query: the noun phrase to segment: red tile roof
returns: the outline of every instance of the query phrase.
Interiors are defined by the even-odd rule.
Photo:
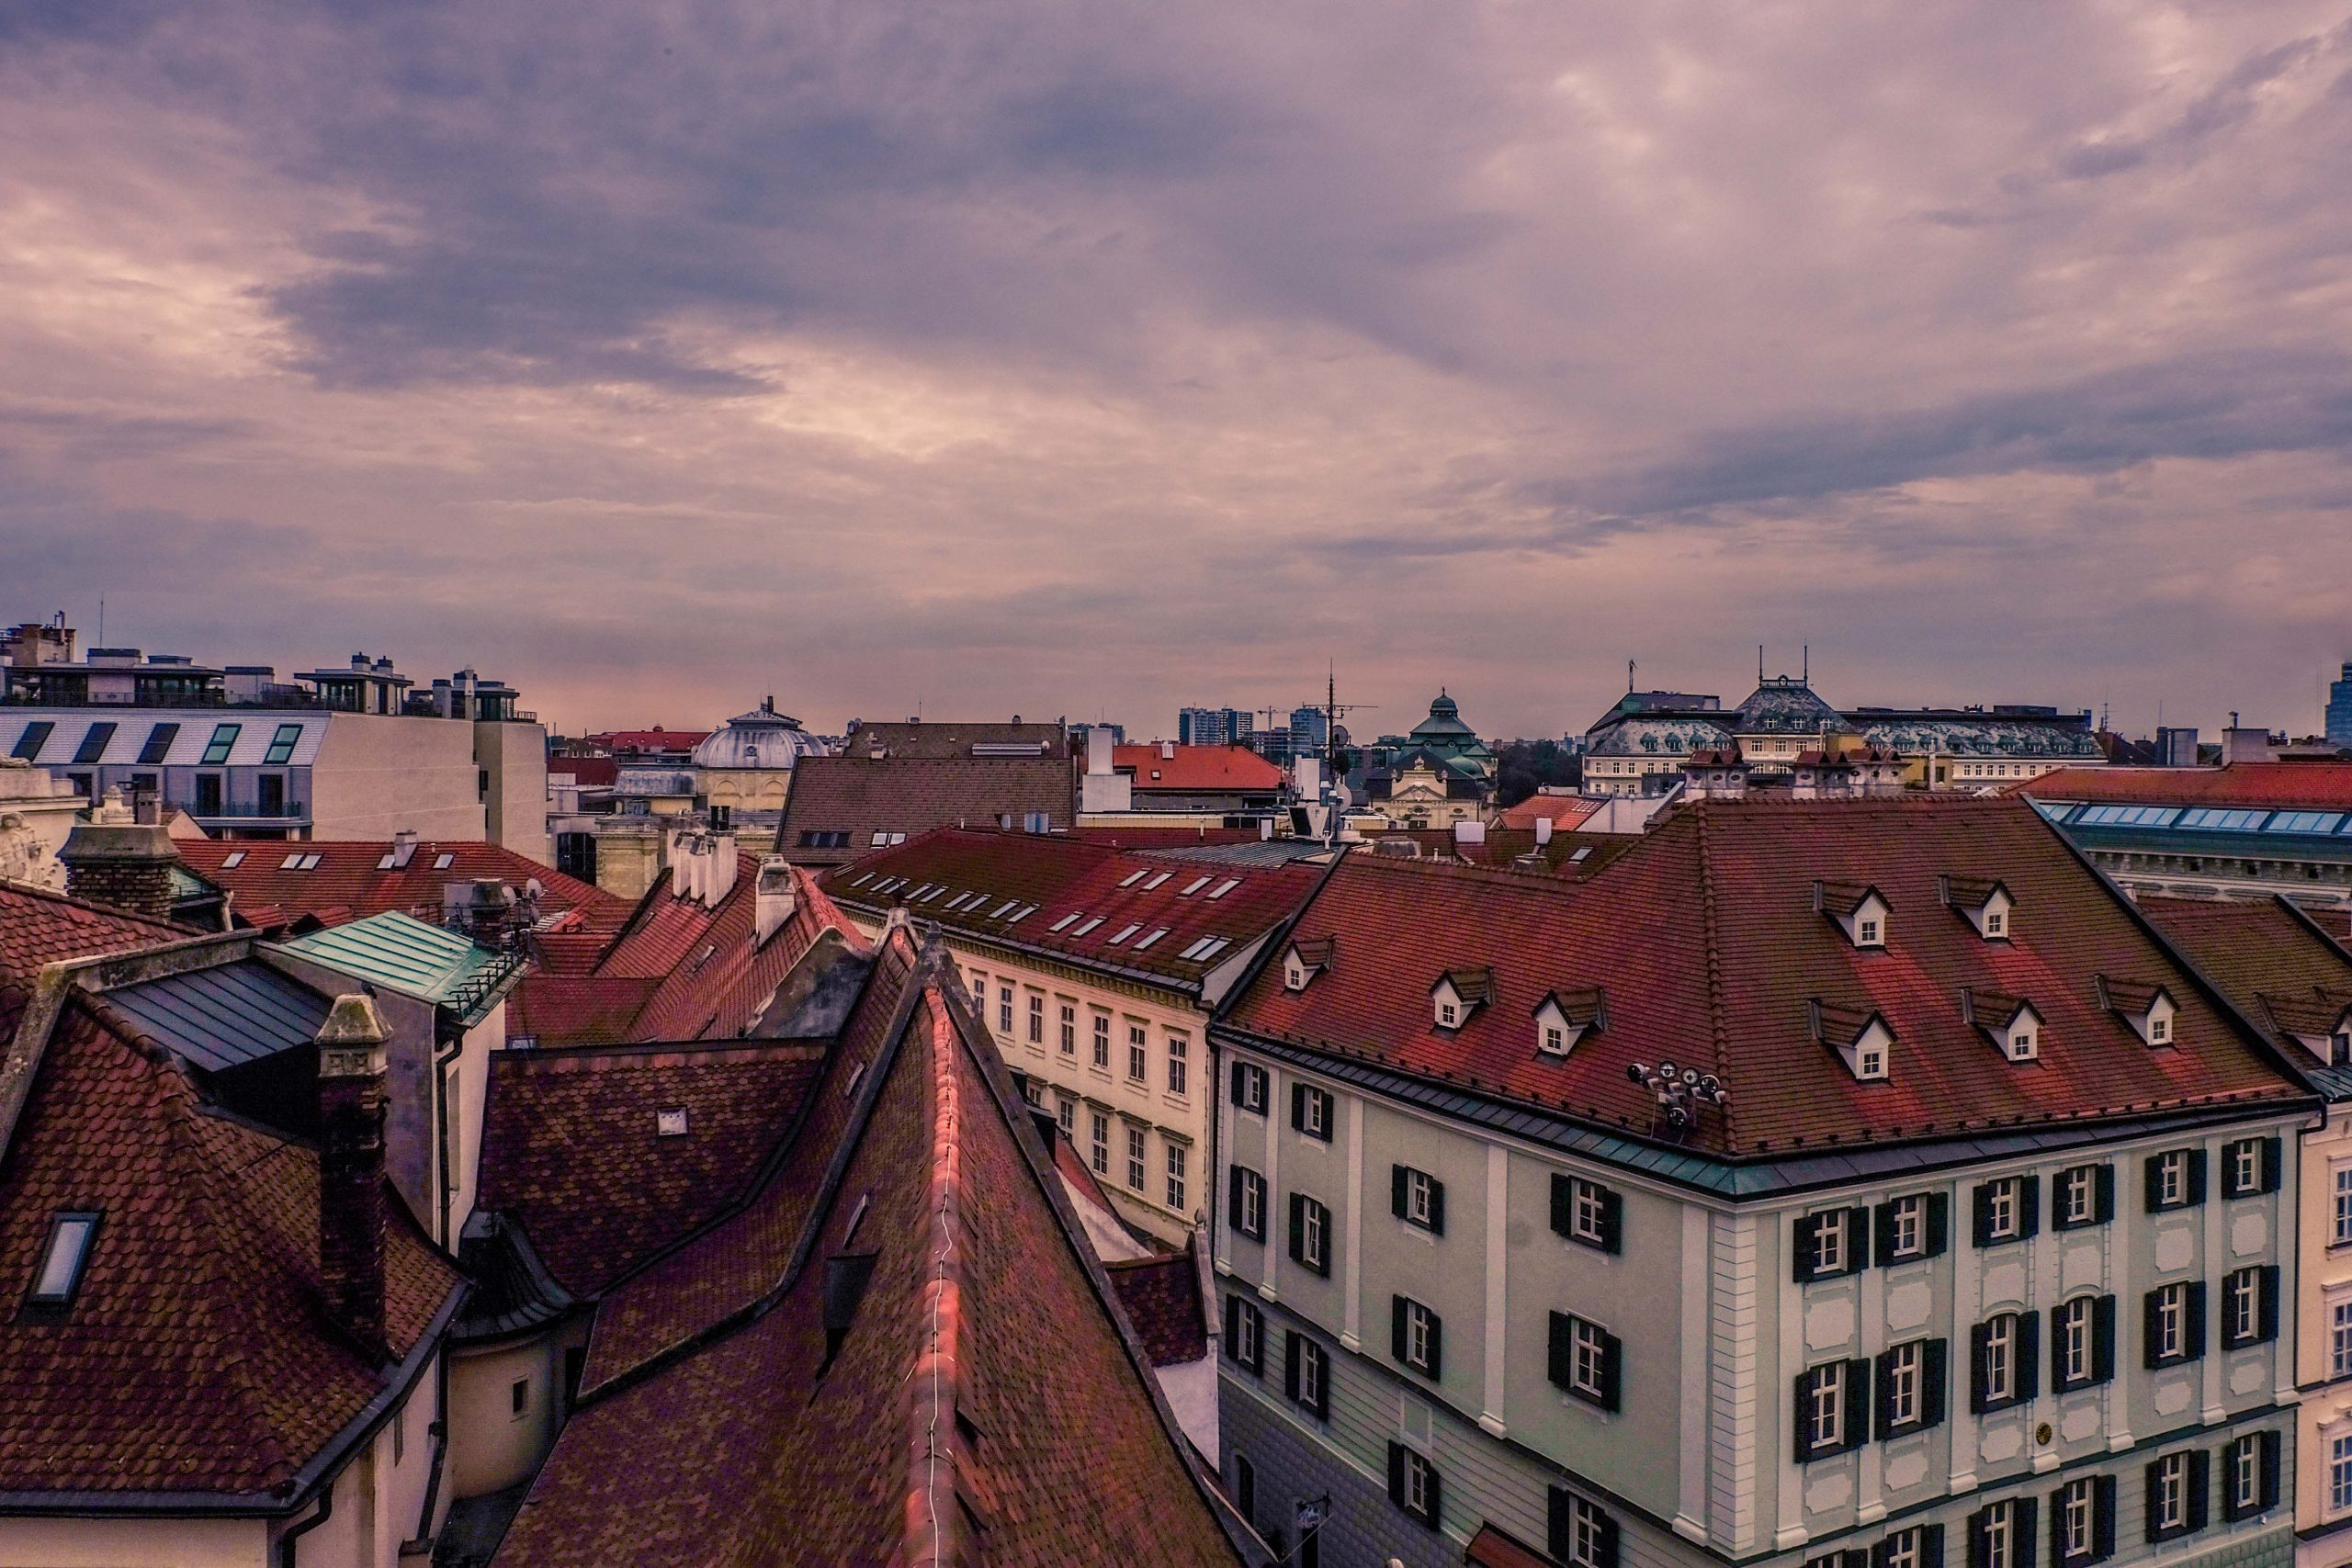
[[[1065,836],[1087,841],[1136,850],[1226,845],[1260,840],[1261,835],[1255,829],[1235,829],[1195,827],[1077,826]]]
[[[876,722],[864,724],[844,742],[847,755],[867,756],[878,746],[888,757],[954,760],[976,755],[975,748],[1027,748],[1040,755],[1062,759],[1069,756],[1069,740],[1060,723],[978,722],[920,720],[908,722]]]
[[[1498,819],[1501,826],[1512,829],[1531,829],[1538,819],[1553,820],[1556,829],[1574,827],[1596,812],[1603,803],[1600,798],[1573,795],[1548,795],[1540,793],[1502,810]]]
[[[1149,1360],[1156,1367],[1187,1364],[1200,1360],[1207,1352],[1207,1326],[1197,1259],[1189,1242],[1184,1251],[1161,1257],[1108,1262],[1103,1266]]]
[[[1378,852],[1373,846],[1390,841],[1410,841],[1423,857],[1495,867],[1512,867],[1520,857],[1541,852],[1550,870],[1578,877],[1590,876],[1639,840],[1636,835],[1555,831],[1546,844],[1538,845],[1532,828],[1511,829],[1488,826],[1481,841],[1458,842],[1451,828],[1393,829],[1368,834],[1363,852]]]
[[[1019,943],[1078,963],[1119,968],[1191,985],[1277,924],[1304,901],[1324,868],[1303,863],[1260,866],[1224,864],[1148,852],[1131,852],[1065,836],[944,829],[826,874],[821,884],[843,907],[869,913],[904,906],[911,918],[981,940]],[[1204,956],[1185,957],[1194,943],[1211,938],[1226,944]]]
[[[813,1044],[731,1043],[704,1048],[632,1047],[606,1050],[499,1052],[492,1058],[482,1145],[480,1205],[520,1222],[547,1267],[575,1296],[589,1297],[655,1249],[700,1226],[743,1192],[750,1177],[788,1128],[817,1073],[820,1050]],[[666,1134],[658,1128],[660,1112],[684,1111],[684,1131]]]
[[[796,915],[764,942],[755,944],[758,856],[744,854],[735,884],[715,911],[700,945],[691,947],[664,978],[633,1024],[630,1038],[641,1042],[733,1038],[747,1034],[786,976],[824,929],[846,930],[851,923],[827,898],[809,874],[795,868]]]
[[[506,1018],[507,1039],[542,1046],[613,1045],[631,1039],[636,1021],[662,982],[658,978],[612,977],[594,976],[529,974],[508,994]]]
[[[590,958],[620,931],[631,909],[628,902],[504,847],[480,840],[418,841],[404,868],[379,869],[394,847],[390,841],[322,840],[280,843],[246,840],[182,840],[174,844],[191,871],[233,894],[232,911],[243,915],[265,908],[279,921],[308,913],[334,925],[395,910],[437,925],[442,919],[445,886],[492,879],[520,890],[534,878],[542,885],[541,917],[572,916],[549,928],[562,938],[585,937],[592,944]],[[312,871],[285,869],[284,861],[296,854],[322,857]],[[435,868],[445,855],[451,864]]]
[[[2352,1004],[2352,957],[2338,933],[2322,930],[2284,899],[2201,901],[2148,897],[2140,900],[2142,911],[2240,1009],[2286,1043],[2301,1008],[2324,997],[2342,998],[2324,1010],[2332,1019]]]
[[[2186,805],[2257,808],[2352,809],[2352,762],[2240,762],[2219,768],[2100,767],[2060,769],[2010,786],[2007,793],[2027,795],[2037,800]]]
[[[1076,784],[1067,758],[1027,759],[901,757],[870,760],[854,748],[848,756],[803,758],[797,767],[775,842],[777,852],[798,864],[839,865],[871,852],[875,833],[917,835],[934,828],[965,824],[993,827],[1008,816],[1016,827],[1031,815],[1043,815],[1049,829],[1067,829],[1073,820]],[[845,845],[833,846],[803,842],[808,834],[847,834]]]
[[[1245,746],[1120,744],[1112,749],[1114,770],[1133,773],[1136,792],[1268,793],[1280,790],[1287,780],[1283,769]]]
[[[1655,1100],[1626,1070],[1664,1057],[1716,1075],[1732,1091],[1728,1111],[1704,1113],[1687,1143],[1734,1158],[1977,1131],[2016,1123],[2291,1098],[2298,1092],[2029,804],[2012,799],[1698,802],[1678,810],[1599,875],[1578,883],[1350,854],[1296,921],[1299,938],[1339,937],[1342,960],[1297,994],[1284,991],[1279,968],[1263,968],[1229,1017],[1239,1031],[1350,1055],[1644,1135],[1654,1131]],[[1813,1001],[1881,1013],[1895,1033],[1889,1082],[1858,1082],[1810,1027]],[[2007,1063],[1962,1017],[1962,986],[2025,998],[2046,1021],[2036,1064]],[[1609,998],[1608,1025],[1560,1061],[1536,1055],[1532,1014],[1545,991],[1599,985]],[[2098,1000],[2099,973],[2165,986],[2179,1003],[2176,1049],[2150,1050]],[[1815,882],[1874,886],[1892,906],[1884,950],[1858,950],[1815,904]],[[1998,877],[2017,899],[2008,942],[1986,942],[1939,897],[1938,875]],[[1442,971],[1491,966],[1497,997],[1453,1032],[1435,1029],[1428,990]]]
[[[107,953],[125,953],[165,942],[183,942],[199,934],[184,927],[19,884],[0,882],[0,981],[15,978],[28,984],[45,964]]]
[[[658,727],[649,729],[618,730],[590,735],[583,738],[586,742],[605,747],[617,753],[650,751],[689,751],[713,732],[690,730],[670,731]]]
[[[744,1311],[649,1376],[583,1397],[498,1553],[502,1565],[679,1560],[727,1566],[912,1562],[1227,1564],[1248,1560],[1227,1537],[1149,1371],[1108,1306],[1110,1289],[1058,1202],[1023,1107],[976,1023],[955,1013],[943,955],[932,954],[922,975],[877,968],[891,1021],[875,1038],[844,1042],[812,1104],[850,1103],[831,1079],[843,1055],[873,1067],[855,1086],[855,1112],[804,1124],[775,1184],[791,1186],[800,1267],[776,1272]],[[831,1348],[823,1327],[828,1260],[854,1256],[874,1259],[845,1334]],[[664,1287],[692,1293],[692,1273]],[[594,1333],[608,1334],[609,1302]]]
[[[102,1214],[80,1292],[62,1323],[0,1314],[0,1476],[10,1492],[233,1494],[272,1508],[291,1501],[284,1487],[331,1447],[393,1375],[361,1357],[329,1322],[317,1256],[318,1154],[209,1109],[175,1056],[141,1048],[97,1002],[74,998],[55,1021],[0,1177],[0,1301],[23,1301],[58,1212],[89,1210]],[[453,1299],[461,1280],[388,1190],[387,1317],[394,1356],[405,1355]],[[25,993],[0,984],[0,1039],[14,1034]]]

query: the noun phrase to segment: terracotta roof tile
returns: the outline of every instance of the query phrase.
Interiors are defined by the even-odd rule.
[[[1031,815],[1041,815],[1051,830],[1066,829],[1072,824],[1076,785],[1067,758],[1031,759],[890,757],[877,761],[860,755],[854,742],[850,755],[804,759],[797,768],[775,842],[778,852],[797,863],[833,866],[871,852],[876,832],[915,836],[933,829],[962,823],[992,827],[1008,815],[1017,826]],[[846,835],[838,845],[821,835]]]
[[[2009,787],[2009,793],[2027,795],[2037,800],[2311,809],[2352,809],[2352,762],[2240,762],[2218,768],[2100,767],[2059,769]]]
[[[1114,770],[1133,773],[1136,792],[1270,793],[1281,790],[1288,781],[1282,768],[1244,746],[1120,744],[1112,749]]]
[[[659,978],[619,978],[593,976],[532,974],[526,976],[507,998],[506,1032],[511,1042],[522,1037],[541,1047],[619,1043],[632,1038],[634,1023],[662,983]]]
[[[180,926],[18,884],[0,883],[0,980],[12,976],[29,982],[45,964],[187,940],[198,933]]]
[[[520,1221],[548,1269],[576,1296],[590,1297],[658,1247],[693,1231],[737,1197],[794,1119],[818,1070],[820,1051],[815,1045],[731,1044],[698,1049],[666,1047],[552,1052],[511,1050],[493,1054],[482,1145],[480,1204]],[[661,1115],[681,1112],[675,1132],[662,1130]]]
[[[2187,1105],[2291,1097],[2298,1093],[2026,802],[1996,799],[1896,799],[1847,802],[1699,802],[1678,810],[1596,877],[1578,883],[1350,854],[1299,918],[1298,930],[1337,936],[1348,960],[1294,994],[1269,965],[1233,1009],[1232,1028],[1340,1053],[1361,1053],[1422,1075],[1646,1135],[1655,1130],[1653,1096],[1627,1079],[1628,1064],[1668,1058],[1715,1075],[1732,1090],[1728,1111],[1702,1115],[1690,1144],[1736,1157]],[[1815,1000],[1881,1012],[1896,1034],[1888,1082],[1860,1083],[1812,1034]],[[2045,1022],[2038,1063],[2007,1063],[1961,1017],[1962,985],[2030,999]],[[1610,1026],[1560,1060],[1538,1057],[1529,1014],[1546,989],[1605,985]],[[2150,1050],[2098,1002],[2096,976],[2104,971],[2166,986],[2177,1002],[2177,1049]],[[1937,876],[1951,871],[2000,879],[2018,900],[2008,941],[1986,942],[1940,905]],[[1884,950],[1857,950],[1815,907],[1815,883],[1875,886],[1892,906]],[[1443,970],[1491,966],[1498,999],[1450,1032],[1434,1029],[1427,990]]]
[[[1199,1361],[1207,1352],[1207,1327],[1202,1296],[1198,1262],[1189,1245],[1184,1251],[1162,1257],[1105,1263],[1104,1268],[1134,1326],[1140,1344],[1155,1368]]]

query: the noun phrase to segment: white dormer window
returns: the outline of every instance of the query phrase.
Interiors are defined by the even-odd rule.
[[[2167,1017],[2153,1017],[2149,1020],[2147,1038],[2151,1044],[2169,1043],[2170,1040],[2171,1020]]]
[[[1432,997],[1435,1023],[1439,1028],[1452,1029],[1457,1027],[1463,1015],[1463,999],[1450,978],[1442,978],[1432,992]]]
[[[1873,1015],[1857,1034],[1844,1055],[1855,1077],[1861,1081],[1884,1081],[1888,1077],[1893,1034],[1882,1020]]]
[[[1883,1079],[1885,1076],[1885,1055],[1883,1050],[1874,1046],[1868,1046],[1858,1050],[1854,1071],[1858,1078],[1869,1080]]]
[[[1834,920],[1856,949],[1880,950],[1884,948],[1891,907],[1873,886],[1823,882],[1815,884],[1816,908]]]
[[[1286,960],[1284,973],[1285,989],[1295,992],[1303,990],[1307,984],[1310,976],[1307,969],[1294,953]]]
[[[2005,911],[1988,909],[1984,913],[1982,929],[1986,938],[1999,938],[2005,936],[2007,917]]]
[[[1856,921],[1856,943],[1861,946],[1883,946],[1880,920],[1874,918],[1862,918]]]
[[[1557,1024],[1547,1024],[1543,1027],[1543,1037],[1540,1048],[1550,1054],[1563,1055],[1569,1050],[1564,1028]]]
[[[1605,1026],[1601,995],[1598,987],[1582,990],[1547,993],[1533,1013],[1537,1045],[1540,1054],[1555,1056],[1567,1056],[1588,1032],[1597,1032]]]
[[[2011,1027],[2007,1036],[2007,1054],[2012,1061],[2027,1061],[2036,1059],[2038,1053],[2038,1032],[2030,1014],[2022,1014]]]

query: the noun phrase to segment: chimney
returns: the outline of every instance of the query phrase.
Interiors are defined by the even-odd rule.
[[[1175,742],[1162,740],[1160,747],[1160,756],[1163,761],[1173,760],[1175,755]]]
[[[379,1363],[388,1359],[385,1306],[384,1242],[386,1224],[384,1139],[386,1086],[386,1031],[371,998],[362,993],[339,996],[319,1033],[318,1104],[322,1146],[319,1171],[319,1252],[326,1309],[368,1357]]]
[[[755,946],[763,945],[793,915],[797,899],[797,890],[788,863],[781,856],[764,856],[757,875],[754,897]]]
[[[402,829],[396,832],[393,839],[390,864],[393,869],[405,869],[410,864],[418,843],[418,835],[413,829]]]
[[[1535,844],[1539,847],[1547,845],[1551,840],[1554,830],[1554,821],[1551,818],[1538,817],[1533,825]]]
[[[164,826],[137,822],[117,788],[109,787],[89,821],[74,827],[57,854],[66,870],[68,891],[74,897],[166,919],[172,908],[171,874],[179,858]]]
[[[715,908],[729,896],[738,878],[739,863],[735,835],[730,831],[720,831],[705,839],[705,852],[709,858],[704,879],[704,901],[707,908]]]
[[[1086,758],[1088,776],[1107,777],[1114,772],[1114,757],[1113,733],[1105,727],[1092,727],[1087,732]]]

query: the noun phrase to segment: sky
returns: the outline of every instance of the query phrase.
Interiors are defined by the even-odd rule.
[[[1625,684],[1745,695],[1758,646],[1838,704],[2109,703],[2119,730],[2245,719],[2310,733],[2352,621],[2352,5],[2268,1],[1344,2],[505,0],[14,0],[0,8],[0,620],[66,614],[109,642],[290,671],[382,652],[420,680],[470,663],[564,728],[713,722],[767,695],[821,731],[854,716],[1099,716],[1171,735],[1179,705],[1292,705],[1337,676],[1358,733],[1408,728],[1442,684],[1482,734],[1581,731]]]

